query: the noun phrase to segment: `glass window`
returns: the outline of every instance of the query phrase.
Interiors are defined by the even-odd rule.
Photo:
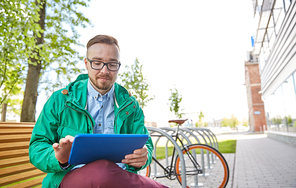
[[[282,122],[284,121],[282,121],[285,115],[284,110],[283,96],[282,91],[282,87],[280,86],[277,90],[264,101],[266,116],[266,118],[268,126],[275,127],[279,127]]]
[[[291,120],[296,118],[296,107],[295,92],[293,76],[290,76],[282,85],[283,90],[283,94],[284,106],[285,117],[287,118],[285,123],[289,125],[289,126],[293,126],[293,121]]]

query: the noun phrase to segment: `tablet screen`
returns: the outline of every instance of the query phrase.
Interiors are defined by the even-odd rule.
[[[140,134],[79,134],[76,135],[72,145],[72,147],[69,159],[69,164],[74,165],[83,164],[87,164],[97,160],[104,159],[112,161],[115,163],[121,163],[122,159],[124,159],[127,154],[132,154],[134,150],[138,149],[143,148],[148,139],[148,135]]]

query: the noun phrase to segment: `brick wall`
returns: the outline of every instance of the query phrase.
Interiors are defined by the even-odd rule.
[[[259,66],[257,62],[256,63],[252,62],[246,62],[245,65],[245,83],[247,91],[248,104],[249,112],[249,121],[250,127],[252,131],[259,132],[263,131],[264,127],[266,124],[264,105],[264,103],[262,100],[260,92],[261,90],[261,84],[260,79]]]

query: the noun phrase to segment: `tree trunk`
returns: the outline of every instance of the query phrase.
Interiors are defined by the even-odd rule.
[[[41,59],[37,50],[37,54],[38,58],[37,59],[33,58],[30,58],[30,59],[32,63],[36,63],[36,65],[30,64],[28,66],[28,71],[24,96],[21,114],[21,122],[35,122],[36,105],[38,93],[38,87],[41,69]],[[46,0],[41,0],[39,4],[37,0],[35,2],[36,6],[38,4],[42,6],[39,11],[40,19],[38,23],[43,30],[45,29],[45,25],[46,5]],[[36,34],[36,45],[43,44],[44,42],[44,34],[42,31],[39,38]]]
[[[6,121],[6,115],[7,107],[7,103],[2,103],[2,110],[1,117],[1,121],[4,122]]]

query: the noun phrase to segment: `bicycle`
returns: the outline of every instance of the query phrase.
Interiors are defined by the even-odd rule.
[[[169,123],[177,123],[177,128],[174,135],[171,135],[181,148],[185,162],[187,188],[203,186],[208,187],[226,187],[229,179],[229,168],[227,162],[223,156],[219,151],[212,147],[208,145],[202,144],[192,144],[186,145],[182,140],[179,135],[180,135],[179,128],[187,119],[183,119],[179,120],[170,120]],[[153,156],[153,161],[157,164],[159,168],[163,170],[163,174],[161,175],[154,172],[153,176],[151,170],[152,172],[151,163],[147,168],[142,170],[140,174],[149,177],[152,175],[152,179],[163,178],[167,178],[173,180],[177,178],[178,182],[182,185],[182,179],[181,177],[182,173],[179,153],[178,155],[174,146],[171,158],[170,165],[165,166]],[[216,160],[212,166],[206,166],[205,161],[206,155],[211,154],[215,155]],[[207,162],[210,164],[210,161]]]

